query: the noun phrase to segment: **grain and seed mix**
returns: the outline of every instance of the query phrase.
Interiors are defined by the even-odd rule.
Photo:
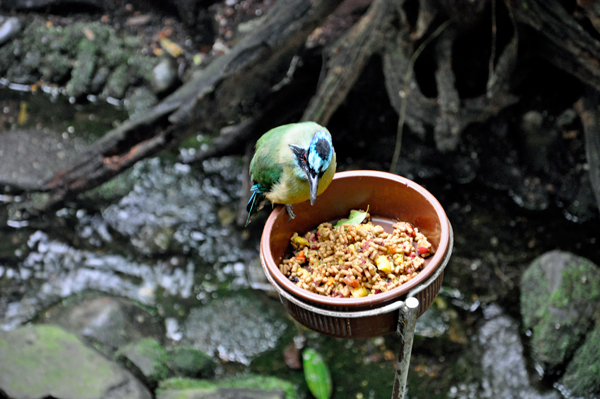
[[[368,215],[361,224],[346,224],[336,227],[327,222],[319,225],[315,231],[308,232],[303,237],[295,233],[290,240],[293,249],[291,257],[282,261],[279,267],[281,272],[298,286],[318,294],[334,297],[362,297],[388,291],[399,286],[415,277],[424,266],[425,258],[434,252],[430,242],[417,228],[406,222],[395,223],[391,234],[385,232],[381,225],[373,225]]]

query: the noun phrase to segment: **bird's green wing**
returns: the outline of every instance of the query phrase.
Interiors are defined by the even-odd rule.
[[[255,154],[250,165],[250,170],[252,181],[262,187],[264,191],[268,191],[271,187],[279,181],[283,173],[283,167],[279,161],[279,149],[283,136],[288,130],[288,126],[284,125],[273,129],[264,134],[257,142]]]
[[[256,184],[260,185],[263,191],[269,191],[271,187],[277,183],[283,174],[283,168],[279,163],[270,161],[268,156],[263,156],[261,155],[254,158],[250,168],[252,181]]]

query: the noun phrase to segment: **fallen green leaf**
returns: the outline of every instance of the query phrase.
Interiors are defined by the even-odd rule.
[[[317,399],[329,399],[332,392],[332,379],[328,368],[321,354],[313,349],[308,348],[304,350],[302,355],[305,379],[309,389],[313,396]]]
[[[339,227],[345,224],[356,225],[354,224],[359,224],[363,222],[367,215],[369,210],[369,206],[367,206],[367,210],[363,212],[363,211],[352,210],[351,209],[350,214],[348,219],[342,219],[337,222],[334,227]]]

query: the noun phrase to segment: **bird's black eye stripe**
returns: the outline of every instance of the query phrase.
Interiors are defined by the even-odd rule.
[[[299,166],[302,168],[303,166],[308,164],[307,151],[304,149],[295,145],[289,145],[292,150],[297,160]]]
[[[324,139],[321,139],[317,141],[315,145],[315,149],[317,153],[321,159],[327,159],[331,150],[330,145],[328,141]]]

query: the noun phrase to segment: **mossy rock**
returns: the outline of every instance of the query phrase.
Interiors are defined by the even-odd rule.
[[[285,397],[285,399],[298,399],[295,387],[291,382],[274,377],[247,374],[215,381],[202,380],[183,378],[174,378],[161,382],[156,394],[157,399],[171,399],[178,398],[182,399],[191,398],[197,398],[196,394],[200,393],[205,396],[198,397],[206,397],[207,393],[230,388],[257,390],[268,391],[272,391],[272,396],[263,396],[265,399],[273,397]],[[279,395],[282,391],[286,396],[273,396]],[[217,397],[225,397],[223,396],[214,396]]]
[[[176,374],[183,377],[199,377],[206,378],[214,376],[216,367],[216,363],[211,356],[191,346],[180,346],[172,349],[167,352],[167,362],[171,370]]]
[[[163,346],[155,339],[151,338],[144,338],[133,342],[119,349],[116,354],[116,358],[128,366],[133,366],[133,372],[143,379],[151,386],[155,386],[161,381],[169,377],[170,371],[167,365],[167,353]]]
[[[573,358],[569,363],[563,376],[560,381],[570,393],[574,397],[583,397],[590,398],[600,396],[600,323],[597,323],[592,331],[587,334],[584,342],[576,351]]]
[[[524,327],[533,331],[531,343],[533,356],[545,370],[556,370],[563,366],[580,344],[585,334],[590,328],[595,317],[597,318],[600,312],[600,271],[597,265],[586,259],[566,252],[551,251],[535,259],[523,275],[521,285],[521,310]]]
[[[126,397],[134,399],[150,399],[151,395],[131,374],[99,353],[83,344],[75,335],[67,332],[56,326],[44,325],[31,325],[7,332],[0,332],[0,391],[12,398],[39,398],[52,397],[64,399],[98,399],[110,397]]]

